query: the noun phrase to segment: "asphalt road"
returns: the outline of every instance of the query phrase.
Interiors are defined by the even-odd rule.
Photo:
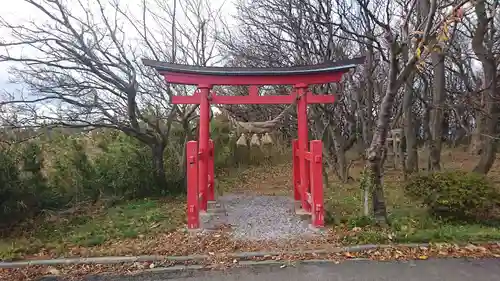
[[[500,259],[467,260],[463,259],[441,259],[421,261],[398,262],[349,261],[339,264],[323,263],[289,266],[282,268],[278,265],[261,265],[252,267],[236,268],[224,271],[163,272],[148,272],[133,276],[89,276],[86,280],[93,281],[162,281],[166,280],[185,281],[286,281],[376,281],[477,281],[500,281]]]

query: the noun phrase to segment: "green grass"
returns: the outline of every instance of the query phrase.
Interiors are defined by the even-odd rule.
[[[99,209],[88,208],[84,211],[64,216],[55,216],[57,220],[47,220],[45,215],[32,222],[21,225],[7,237],[0,239],[0,259],[12,259],[49,250],[57,253],[68,254],[68,249],[76,246],[89,247],[100,245],[119,240],[134,238],[154,239],[154,233],[168,232],[185,222],[185,197],[174,200],[165,201],[153,200],[140,200],[121,203],[107,208],[95,207]],[[343,184],[335,181],[335,177],[330,176],[331,184],[325,192],[325,207],[328,224],[337,231],[341,243],[346,244],[436,242],[476,242],[492,240],[500,240],[500,231],[499,227],[476,224],[454,224],[438,220],[429,216],[425,209],[408,199],[405,195],[401,186],[400,172],[388,170],[384,177],[384,190],[389,216],[390,225],[386,227],[375,227],[371,218],[362,217],[363,203],[362,193],[357,182]],[[219,178],[218,188],[228,192],[245,190],[281,194],[279,190],[284,190],[284,194],[290,192],[290,164],[281,164],[270,167],[254,167],[237,171],[230,171]],[[355,174],[354,178],[359,179]]]
[[[500,240],[500,229],[496,226],[491,226],[476,224],[461,224],[445,222],[431,217],[427,214],[425,209],[412,202],[405,196],[401,187],[395,181],[386,183],[385,192],[390,225],[386,227],[375,227],[371,219],[362,216],[362,193],[356,183],[346,184],[333,184],[325,194],[325,205],[328,223],[340,233],[345,233],[341,238],[341,242],[345,244],[395,243],[452,242],[474,242]],[[356,228],[356,232],[351,231]]]
[[[398,233],[397,240],[401,242],[474,242],[487,241],[500,240],[500,229],[492,227],[488,227],[479,225],[447,225],[445,224],[432,229],[419,229],[410,234]]]
[[[103,244],[108,241],[119,239],[134,238],[161,232],[167,232],[173,230],[184,222],[185,215],[183,202],[183,199],[163,201],[157,200],[140,200],[117,204],[109,208],[94,210],[90,208],[84,213],[48,220],[46,216],[38,218],[35,222],[18,226],[9,236],[0,239],[0,259],[15,259],[27,254],[34,254],[43,249],[49,249],[64,253],[68,247],[77,246],[89,247]]]
[[[491,240],[500,240],[500,228],[476,224],[452,224],[432,218],[427,214],[426,210],[408,198],[404,193],[402,186],[401,171],[387,170],[384,179],[384,190],[389,216],[390,225],[382,228],[374,226],[373,219],[362,216],[363,206],[363,195],[359,185],[359,175],[360,167],[355,167],[351,170],[351,174],[357,181],[346,184],[339,183],[333,175],[329,176],[330,181],[329,186],[324,195],[325,201],[326,220],[329,225],[336,230],[343,244],[394,243],[439,242],[466,242],[470,241],[477,242]],[[277,174],[290,173],[291,166],[281,165],[275,165],[270,168],[259,167],[246,169],[228,174],[219,182],[225,192],[231,192],[236,187],[243,186],[242,190],[249,190],[265,181],[266,184],[261,187],[269,186],[267,182],[271,177],[278,178]],[[291,188],[279,182],[285,191]]]

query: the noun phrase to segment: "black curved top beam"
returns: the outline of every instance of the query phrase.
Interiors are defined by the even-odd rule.
[[[315,74],[333,72],[345,72],[352,68],[364,63],[365,57],[356,58],[325,63],[314,65],[286,67],[273,67],[267,68],[261,67],[257,68],[235,67],[206,67],[186,65],[169,63],[146,59],[142,59],[143,64],[154,68],[159,72],[164,72],[190,74],[222,76],[277,76],[290,75]]]

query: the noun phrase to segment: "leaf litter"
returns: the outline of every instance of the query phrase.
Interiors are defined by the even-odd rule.
[[[328,260],[335,264],[354,259],[366,259],[378,261],[405,260],[426,260],[432,258],[457,258],[461,257],[476,258],[485,258],[500,257],[500,243],[479,244],[477,245],[472,244],[462,245],[443,243],[439,244],[433,244],[428,247],[415,247],[395,246],[379,249],[368,250],[360,252],[341,252],[322,254],[314,254],[310,253],[294,254],[285,253],[275,256],[267,256],[252,258],[249,260],[260,261],[272,260],[284,262],[279,266],[282,268],[292,265],[303,260],[312,259],[319,259]],[[164,267],[171,266],[175,264],[190,265],[196,263],[193,261],[182,262],[164,261],[158,261],[154,263],[148,262],[137,262],[124,264],[108,265],[81,265],[37,266],[31,266],[22,268],[10,269],[0,269],[0,280],[10,280],[14,281],[35,280],[43,276],[51,275],[55,275],[66,280],[80,280],[89,275],[102,274],[125,275],[132,275],[140,273],[150,268]],[[239,260],[224,253],[220,252],[204,260],[199,260],[196,264],[202,265],[206,268],[215,270],[226,269],[240,266]]]
[[[137,237],[106,241],[102,244],[90,247],[73,245],[65,245],[65,257],[125,256],[156,255],[178,256],[200,254],[208,255],[208,259],[195,261],[209,269],[225,269],[240,266],[241,259],[232,257],[229,253],[246,252],[260,252],[267,251],[282,254],[251,258],[250,260],[259,261],[272,260],[292,264],[298,261],[310,259],[325,259],[337,264],[347,260],[358,259],[365,259],[385,261],[392,260],[426,260],[432,258],[448,258],[467,257],[471,258],[500,257],[500,244],[494,243],[476,245],[472,244],[464,245],[445,243],[433,244],[428,247],[413,247],[395,246],[357,252],[334,252],[326,254],[301,253],[291,254],[286,252],[320,249],[332,250],[336,247],[346,244],[345,237],[356,237],[358,233],[362,233],[366,228],[355,227],[351,229],[342,226],[329,229],[321,236],[313,236],[306,238],[249,240],[233,239],[230,226],[226,226],[214,232],[192,234],[180,229],[168,233],[142,234]],[[12,269],[0,269],[0,280],[35,280],[41,276],[54,275],[62,277],[66,280],[80,280],[91,274],[133,275],[148,269],[182,264],[186,265],[195,264],[194,261],[178,262],[166,261],[144,262],[138,262],[112,265],[108,264],[102,265],[89,264],[49,266],[34,266]],[[255,173],[245,174],[241,176],[242,183],[239,188],[247,190],[253,187],[250,194],[275,195],[284,193],[283,187],[289,186],[289,177],[281,177],[285,173],[278,172],[271,181],[255,187]],[[58,249],[45,247],[38,253],[21,257],[27,259],[37,259],[58,258],[62,255]],[[258,181],[269,180],[269,174],[265,178],[260,176]],[[286,165],[283,169],[290,170]],[[391,240],[390,233],[386,236]]]

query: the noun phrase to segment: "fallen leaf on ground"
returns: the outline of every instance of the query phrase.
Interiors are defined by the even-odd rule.
[[[61,274],[61,272],[57,269],[51,266],[49,266],[47,270],[47,273],[51,275],[56,275],[56,276]]]
[[[349,252],[345,252],[344,255],[344,256],[348,258],[352,258],[355,256]]]
[[[154,264],[152,263],[136,263],[109,265],[70,265],[48,266],[31,266],[23,268],[7,269],[0,269],[0,280],[25,281],[30,280],[38,280],[40,277],[45,276],[50,269],[54,269],[58,271],[58,276],[64,280],[82,280],[90,274],[102,274],[106,272],[112,272],[116,275],[130,275],[136,274]],[[369,250],[355,253],[357,257],[375,260],[426,260],[432,257],[443,257],[443,253],[447,253],[444,257],[470,257],[477,258],[500,257],[500,245],[495,244],[486,244],[475,246],[484,248],[478,251],[470,251],[463,247],[453,245],[436,247],[420,248],[413,248],[394,245],[393,247],[375,251]],[[256,257],[251,259],[256,261],[271,260],[280,260],[292,264],[296,261],[319,258],[332,261],[335,265],[354,257],[353,253],[347,252],[342,253],[318,254],[317,255],[300,253],[301,254],[284,254],[277,256]],[[226,269],[239,266],[239,262],[234,262],[236,259],[228,257],[227,252],[215,252],[208,260],[178,262],[184,265],[199,264],[211,269]],[[153,267],[167,267],[176,264],[174,261],[156,261]],[[279,267],[285,268],[288,264],[284,264]]]

